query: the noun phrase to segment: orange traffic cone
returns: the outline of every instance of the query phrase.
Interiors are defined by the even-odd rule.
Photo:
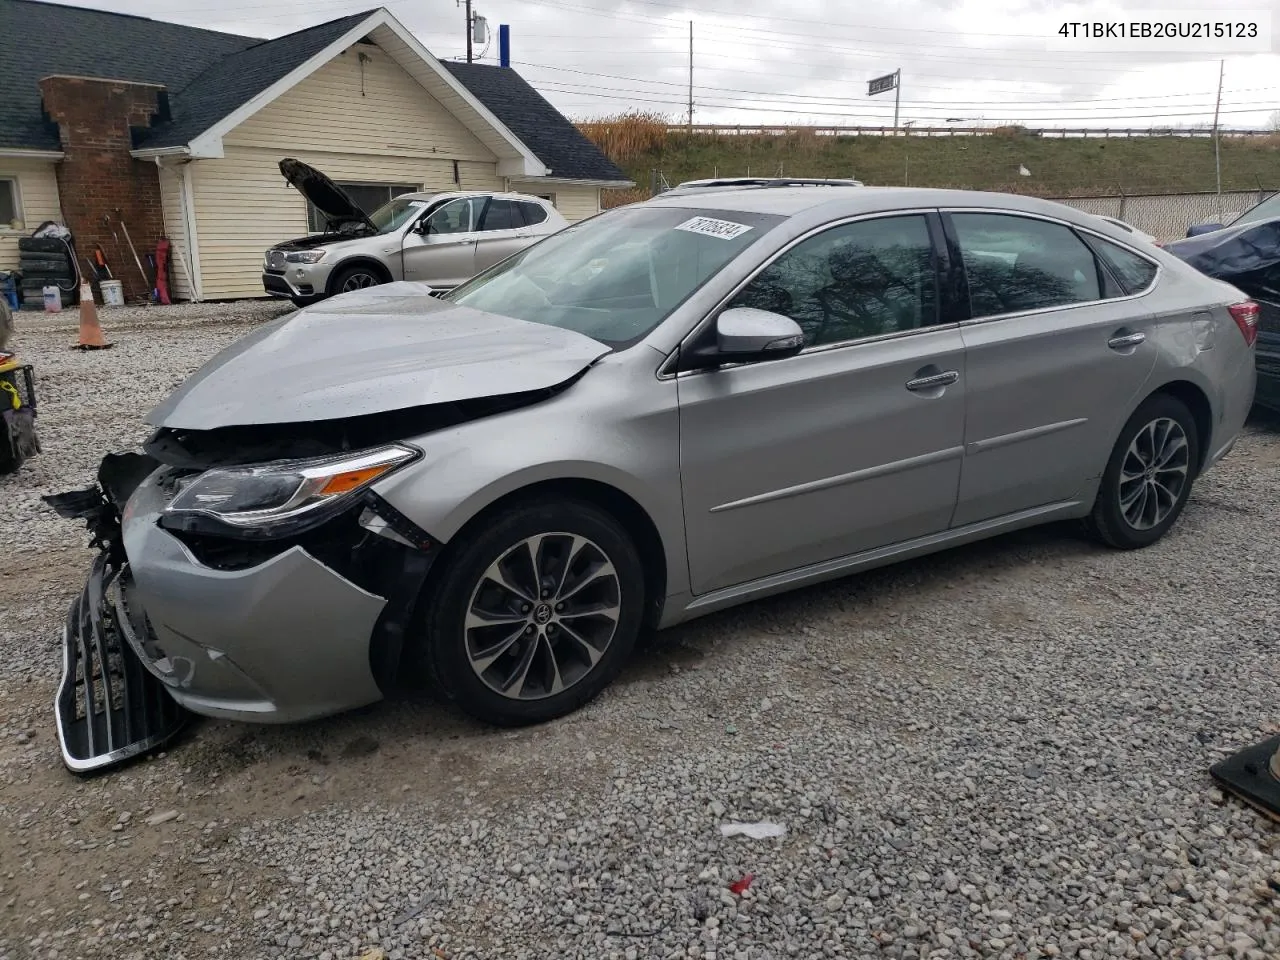
[[[73,345],[73,349],[91,350],[111,348],[113,344],[106,341],[98,319],[96,306],[91,285],[87,279],[82,279],[80,289],[79,320],[79,342]]]

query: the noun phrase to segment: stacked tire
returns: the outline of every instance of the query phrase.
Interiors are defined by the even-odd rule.
[[[52,237],[33,238],[24,236],[18,241],[20,263],[22,300],[27,308],[43,309],[43,291],[46,286],[57,286],[60,290],[62,306],[66,309],[77,302],[78,276],[70,248],[63,240]]]

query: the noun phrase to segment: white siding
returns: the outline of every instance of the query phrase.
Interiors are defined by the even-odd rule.
[[[291,156],[316,167],[336,181],[413,184],[424,190],[502,189],[494,154],[377,45],[355,45],[226,135],[224,159],[196,161],[191,169],[203,297],[208,300],[263,296],[261,269],[263,253],[272,244],[307,233],[306,202],[280,175],[278,161]],[[357,57],[361,51],[371,58],[362,64]],[[458,161],[458,183],[454,179],[454,160]]]
[[[541,182],[536,179],[512,179],[511,190],[538,196],[550,196],[559,212],[571,223],[586,219],[600,212],[600,188],[591,186],[577,186],[560,183],[549,183]]]
[[[356,44],[224,136],[225,158],[194,161],[191,168],[196,237],[203,298],[210,300],[263,296],[261,273],[263,253],[273,244],[307,233],[306,201],[281,178],[277,162],[291,156],[316,167],[336,181],[412,184],[424,190],[503,190],[507,183],[497,175],[497,156],[448,109],[453,93],[438,101],[378,45]],[[510,189],[552,194],[565,217],[575,221],[599,212],[599,188],[556,185],[531,190],[534,181],[521,182]],[[180,213],[165,189],[166,223],[172,207]],[[473,113],[459,102],[452,109]],[[167,227],[172,241],[177,227]]]
[[[568,221],[575,222],[588,218],[600,212],[600,189],[596,187],[556,185],[553,189],[556,207]]]
[[[264,251],[277,242],[307,234],[306,199],[283,180],[277,165],[281,156],[290,155],[315,166],[335,180],[415,184],[426,190],[455,190],[452,160],[334,153],[314,154],[299,150],[228,148],[224,159],[194,161],[193,183],[203,295],[206,300],[262,297],[261,268]],[[462,189],[502,189],[493,162],[459,161],[459,175]]]
[[[0,177],[17,179],[23,221],[20,229],[14,230],[7,224],[0,224],[0,270],[12,271],[19,268],[18,238],[30,235],[39,224],[47,220],[62,221],[56,176],[55,161],[0,158]]]
[[[160,169],[159,178],[165,234],[171,243],[170,256],[172,263],[170,297],[175,301],[192,299],[192,291],[187,272],[193,268],[187,244],[187,233],[181,193],[182,171],[181,166],[165,166]]]
[[[228,145],[327,152],[449,158],[495,162],[497,157],[377,45],[357,45],[341,54],[229,133],[223,140]],[[369,59],[363,63],[358,59],[361,52]]]

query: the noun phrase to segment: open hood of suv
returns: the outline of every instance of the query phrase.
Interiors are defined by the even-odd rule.
[[[362,223],[375,232],[377,228],[366,214],[343,189],[324,174],[307,164],[295,159],[287,158],[281,160],[278,165],[282,174],[289,183],[300,192],[323,214],[331,221],[356,222]]]
[[[566,383],[611,350],[607,346],[580,333],[470,309],[431,297],[425,284],[398,281],[337,296],[257,328],[217,354],[146,416],[152,426],[181,430],[210,430],[225,427],[316,422],[550,389]]]

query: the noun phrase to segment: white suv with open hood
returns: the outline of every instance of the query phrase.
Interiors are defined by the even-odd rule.
[[[398,280],[418,281],[440,290],[448,289],[568,225],[549,200],[524,194],[477,191],[407,193],[394,198],[367,215],[343,189],[320,171],[293,158],[278,163],[283,176],[310,201],[326,220],[324,231],[284,242],[265,252],[262,280],[266,293],[304,304],[340,293]]]

